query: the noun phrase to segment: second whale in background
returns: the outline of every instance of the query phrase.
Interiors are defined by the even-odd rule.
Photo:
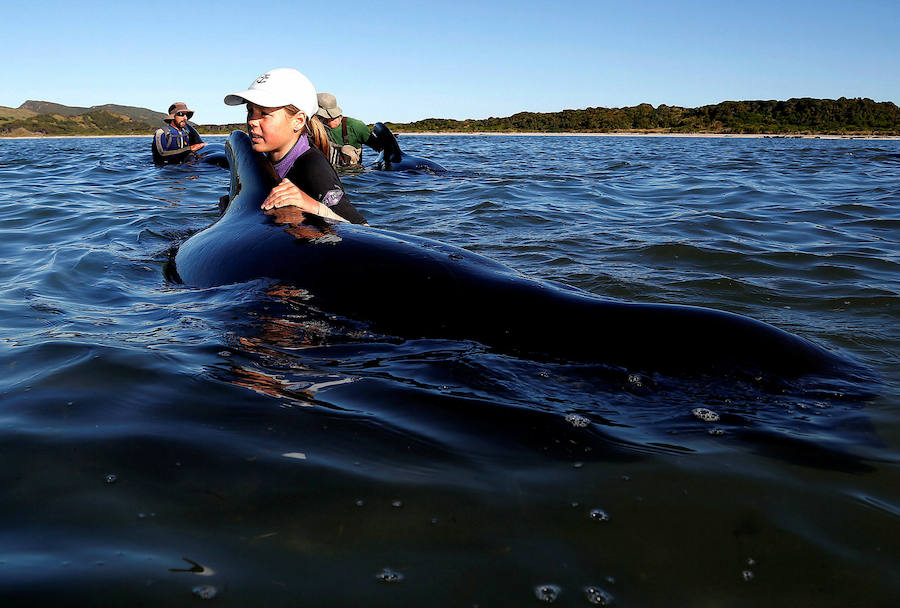
[[[395,136],[385,124],[379,122],[374,124],[372,132],[378,141],[381,148],[378,156],[371,166],[377,170],[398,171],[421,171],[433,173],[445,172],[447,170],[437,163],[424,158],[414,156],[403,152],[400,148]]]

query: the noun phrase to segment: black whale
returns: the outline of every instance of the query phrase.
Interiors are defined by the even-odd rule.
[[[273,184],[244,132],[233,132],[227,143],[232,175],[230,204],[217,222],[186,240],[177,251],[172,278],[193,286],[208,287],[268,278],[289,283],[310,292],[313,306],[369,324],[373,330],[408,338],[430,337],[472,340],[499,350],[541,359],[593,362],[639,370],[669,373],[742,372],[789,377],[805,375],[832,376],[858,366],[804,339],[761,322],[727,312],[690,306],[626,303],[606,300],[567,286],[525,278],[497,262],[454,246],[365,226],[327,223],[289,208],[280,216],[263,213],[259,206]]]
[[[400,148],[395,137],[388,127],[379,122],[374,124],[372,132],[380,148],[379,155],[371,166],[375,169],[393,171],[424,171],[434,173],[444,172],[447,170],[437,163],[424,158],[414,156],[403,152]]]

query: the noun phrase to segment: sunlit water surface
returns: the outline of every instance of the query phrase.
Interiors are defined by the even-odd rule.
[[[267,281],[202,290],[166,282],[162,269],[173,247],[217,218],[216,203],[228,186],[227,170],[205,165],[158,168],[151,165],[147,138],[0,140],[0,306],[3,329],[0,345],[0,599],[4,605],[190,605],[207,598],[224,606],[585,606],[896,606],[900,600],[900,337],[897,330],[900,283],[900,142],[855,140],[405,136],[402,147],[450,168],[448,174],[348,173],[344,185],[372,225],[450,243],[491,257],[528,276],[562,282],[610,299],[703,305],[761,319],[854,359],[881,378],[857,392],[777,393],[722,382],[657,378],[588,365],[522,360],[470,342],[353,336],[327,315],[284,297]],[[557,321],[534,310],[535,327],[550,332]]]

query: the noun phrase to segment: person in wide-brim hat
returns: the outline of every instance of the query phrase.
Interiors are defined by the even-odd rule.
[[[167,123],[167,127],[161,128],[155,132],[152,150],[154,161],[160,164],[167,164],[180,163],[188,159],[192,152],[196,152],[205,146],[198,132],[187,122],[195,113],[183,102],[175,102],[168,107],[168,115],[163,120]]]
[[[172,121],[181,117],[188,119],[192,118],[194,111],[189,109],[184,102],[176,102],[168,107],[168,116],[163,120],[166,122]]]
[[[335,166],[347,166],[360,164],[362,160],[362,146],[366,145],[377,151],[381,149],[380,143],[363,122],[354,118],[345,116],[334,95],[330,93],[317,93],[317,100],[318,107],[316,115],[328,130],[328,136],[333,147],[340,153],[332,155],[330,159]]]

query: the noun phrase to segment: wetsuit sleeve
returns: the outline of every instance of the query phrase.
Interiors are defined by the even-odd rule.
[[[367,224],[366,220],[352,204],[345,192],[345,194],[338,203],[329,208],[338,215],[352,223],[357,224]]]
[[[203,143],[199,133],[195,128],[188,124],[187,127],[189,131],[189,145],[195,145],[193,144]]]
[[[352,223],[363,224],[367,221],[352,204],[349,197],[344,190],[339,178],[333,167],[321,152],[315,148],[311,148],[296,160],[286,176],[296,186],[315,200],[326,205],[336,214]]]

